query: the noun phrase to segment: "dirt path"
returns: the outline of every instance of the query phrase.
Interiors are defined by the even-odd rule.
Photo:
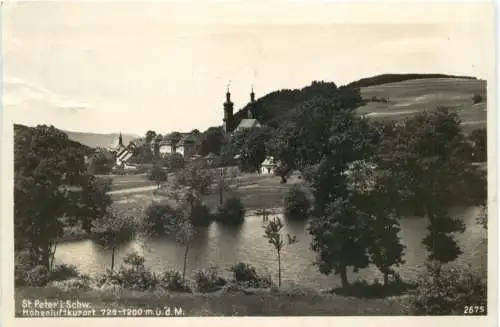
[[[113,195],[118,195],[132,193],[142,192],[151,191],[157,189],[157,186],[155,185],[152,185],[148,186],[138,187],[121,189],[119,190],[109,191],[108,194]]]

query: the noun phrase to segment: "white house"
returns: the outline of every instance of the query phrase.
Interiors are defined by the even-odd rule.
[[[277,165],[273,157],[267,157],[261,164],[259,169],[259,173],[262,174],[269,174],[273,175],[275,174]]]

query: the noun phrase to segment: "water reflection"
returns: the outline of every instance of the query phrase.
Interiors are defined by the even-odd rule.
[[[225,226],[214,222],[210,226],[198,229],[189,251],[187,266],[188,275],[192,275],[198,269],[206,268],[211,264],[216,264],[227,273],[227,267],[241,261],[252,264],[261,272],[269,273],[276,279],[277,274],[276,251],[263,236],[262,218],[257,216],[249,216],[241,226]],[[307,221],[292,221],[284,219],[284,234],[288,233],[297,237],[298,243],[285,247],[282,252],[283,284],[293,282],[312,287],[326,288],[339,285],[339,276],[324,276],[319,273],[317,267],[313,265],[315,254],[310,248],[311,238],[307,231]],[[184,247],[178,244],[172,236],[164,236],[137,240],[117,249],[116,253],[115,264],[120,265],[124,257],[133,250],[146,256],[146,265],[157,272],[169,269],[182,270],[184,254]],[[99,273],[111,265],[111,251],[102,249],[89,241],[81,241],[58,245],[55,261],[76,264],[84,273]],[[401,238],[406,247],[405,264],[398,270],[403,278],[415,278],[423,266],[427,255],[423,249],[421,242],[426,233],[427,221],[422,218],[407,217],[401,220]],[[467,230],[457,237],[464,253],[455,263],[461,265],[486,265],[484,250],[485,244],[482,240],[487,234],[475,220],[479,212],[479,208],[457,208],[452,211],[453,215],[464,220]],[[370,280],[381,277],[376,267],[369,267],[349,276],[350,280],[358,277]]]

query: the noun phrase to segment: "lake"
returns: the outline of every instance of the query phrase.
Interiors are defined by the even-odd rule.
[[[262,218],[255,216],[248,216],[243,224],[237,228],[222,226],[216,223],[198,231],[197,236],[189,251],[187,271],[191,277],[197,269],[207,268],[211,264],[216,264],[224,275],[229,276],[228,267],[240,261],[248,263],[256,267],[259,272],[271,275],[276,281],[277,275],[277,266],[275,249],[263,238]],[[310,249],[310,237],[306,230],[307,223],[285,221],[284,233],[289,233],[297,236],[298,243],[285,247],[282,253],[282,270],[283,285],[298,284],[305,287],[325,289],[340,285],[340,278],[336,275],[324,276],[313,263],[316,254]],[[170,269],[182,270],[184,249],[167,237],[160,238],[137,239],[118,249],[116,253],[115,266],[119,266],[127,254],[136,251],[146,257],[146,265],[154,271],[164,271]],[[58,244],[55,263],[75,264],[82,273],[93,274],[102,272],[111,265],[111,251],[102,249],[89,240]],[[462,234],[457,235],[463,253],[454,264],[465,266],[470,264],[476,267],[486,266],[485,238],[488,233],[475,221],[480,211],[479,206],[461,209],[453,209],[451,213],[464,220],[467,230]],[[427,255],[421,242],[426,233],[427,219],[412,217],[401,219],[401,238],[406,247],[405,263],[398,270],[403,279],[414,279],[422,269]],[[381,281],[381,275],[375,266],[371,266],[355,274],[351,272],[348,280],[352,281],[358,278],[372,281],[377,278]]]

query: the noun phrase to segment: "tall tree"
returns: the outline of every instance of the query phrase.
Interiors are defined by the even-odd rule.
[[[454,238],[454,233],[464,231],[464,223],[449,216],[448,209],[453,206],[460,205],[482,205],[486,199],[486,182],[484,173],[471,164],[470,158],[471,148],[464,135],[461,131],[460,122],[457,115],[445,108],[438,108],[433,111],[420,113],[406,121],[402,126],[396,127],[394,137],[386,139],[381,148],[381,155],[378,163],[382,172],[380,176],[380,183],[385,185],[395,203],[401,203],[396,210],[402,210],[410,208],[417,214],[426,216],[429,220],[428,233],[423,242],[429,252],[429,258],[443,263],[453,261],[462,252]]]
[[[204,156],[210,154],[208,153],[220,154],[223,145],[226,137],[224,132],[221,127],[210,127],[203,133],[200,139],[200,154]]]
[[[94,194],[95,189],[92,185],[92,176],[88,175],[84,159],[84,150],[69,140],[67,135],[51,126],[42,125],[35,128],[16,128],[14,142],[14,171],[15,175],[14,204],[14,211],[15,239],[16,249],[26,249],[30,252],[32,259],[50,270],[50,265],[55,252],[57,241],[62,235],[63,229],[68,223],[66,216],[74,215],[78,208],[74,208],[84,203],[91,206],[94,202],[85,198]],[[95,209],[96,215],[100,215],[100,209]],[[89,214],[93,214],[94,210],[88,209]],[[74,200],[79,197],[79,201]]]

